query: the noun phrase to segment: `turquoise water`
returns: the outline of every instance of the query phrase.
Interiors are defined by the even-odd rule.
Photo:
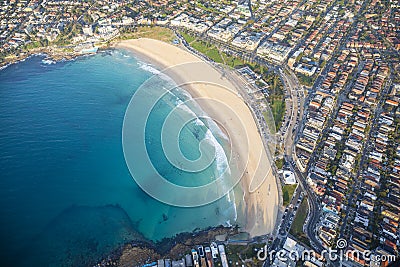
[[[157,240],[182,232],[221,224],[234,223],[237,216],[233,198],[226,197],[209,205],[195,208],[182,208],[169,206],[150,197],[140,189],[131,176],[125,162],[122,146],[122,127],[125,111],[132,96],[142,83],[152,76],[149,66],[137,60],[127,51],[114,50],[71,61],[48,65],[42,63],[43,57],[34,57],[0,71],[0,219],[1,259],[5,266],[84,266],[95,261],[128,240],[142,238]],[[163,118],[176,104],[177,100],[189,96],[177,90],[174,97],[170,96],[158,104],[157,112],[151,114],[151,122],[146,130],[146,139],[155,141],[147,143],[148,151],[159,172],[172,182],[183,185],[199,185],[214,180],[218,165],[216,161],[207,169],[197,174],[181,172],[170,165],[160,151],[160,144],[157,140],[159,125]],[[182,133],[182,152],[190,159],[198,158],[199,131],[202,138],[208,129],[197,129],[195,125],[189,125]],[[217,140],[224,146],[223,141],[213,129]]]

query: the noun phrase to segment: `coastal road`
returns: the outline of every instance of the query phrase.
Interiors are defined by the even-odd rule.
[[[291,205],[286,209],[282,221],[280,221],[280,231],[269,249],[278,251],[282,248],[287,237],[292,223],[296,214],[297,207],[302,199],[302,191],[306,194],[309,207],[309,214],[305,230],[312,246],[317,252],[321,252],[324,248],[320,243],[316,236],[315,227],[319,219],[320,213],[320,207],[319,202],[313,191],[308,187],[304,174],[299,171],[293,157],[296,137],[299,133],[298,125],[300,124],[303,116],[305,99],[304,98],[304,92],[295,75],[288,69],[284,69],[278,68],[288,94],[291,100],[286,102],[289,113],[289,120],[283,132],[282,141],[284,145],[284,157],[286,164],[286,168],[290,169],[294,174],[299,185],[291,201]],[[266,267],[271,264],[266,260]]]
[[[302,172],[298,168],[294,159],[294,149],[295,141],[300,132],[298,126],[302,121],[304,110],[304,104],[305,102],[303,89],[300,85],[296,77],[289,69],[285,69],[282,74],[287,89],[291,97],[292,108],[291,106],[292,114],[289,126],[284,134],[284,159],[288,164],[290,169],[294,174],[301,190],[301,191],[306,193],[309,207],[309,213],[307,222],[304,228],[312,246],[317,252],[321,252],[324,248],[316,236],[316,225],[318,222],[321,212],[321,208],[318,199],[311,188],[307,185],[306,178]]]

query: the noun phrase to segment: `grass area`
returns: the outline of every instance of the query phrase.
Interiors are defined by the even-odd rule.
[[[120,37],[120,39],[130,39],[143,38],[147,38],[159,40],[166,42],[172,42],[175,38],[176,40],[176,36],[173,31],[167,28],[156,26],[142,26],[135,28],[135,32],[122,33]]]
[[[271,134],[275,134],[276,132],[275,121],[276,120],[271,117],[274,115],[270,116],[268,112],[263,112],[263,116],[265,121],[266,122],[269,129],[271,133]]]
[[[220,63],[224,63],[224,62],[217,48],[215,47],[213,47],[213,48],[206,52],[206,55],[210,58],[214,60],[215,62]]]
[[[263,73],[263,78],[265,82],[269,85],[269,95],[268,100],[273,116],[275,123],[275,128],[278,129],[281,127],[285,113],[286,105],[284,97],[284,92],[283,90],[284,86],[282,82],[279,77],[279,75],[273,72]],[[263,72],[265,70],[260,70]]]
[[[214,47],[213,45],[206,43],[202,41],[201,41],[196,40],[191,42],[191,46],[196,50],[204,54],[206,54],[209,50],[210,49]]]
[[[298,73],[296,73],[297,78],[298,77],[300,84],[310,87],[312,87],[316,79],[316,78],[318,75],[311,76],[313,77],[308,76]]]
[[[205,55],[214,61],[218,63],[223,63],[230,67],[234,68],[238,66],[245,65],[245,62],[239,58],[229,55],[223,52],[218,50],[218,49],[215,45],[202,41],[198,40],[193,36],[189,34],[184,32],[180,32],[182,36],[186,41],[191,46],[196,50]]]
[[[233,68],[237,67],[238,66],[242,66],[246,64],[244,61],[236,57],[232,56],[229,55],[223,52],[220,54],[222,54],[225,60],[225,64]]]
[[[261,244],[239,245],[230,244],[226,246],[226,252],[228,261],[230,266],[242,266],[243,263],[246,266],[262,266],[263,262],[259,261],[257,258],[257,251],[265,246],[265,242]],[[242,262],[242,260],[246,260],[246,263]]]
[[[284,118],[285,112],[285,101],[283,97],[283,95],[271,95],[269,98],[269,102],[272,113],[274,118],[275,124],[276,129],[279,129],[281,126]]]
[[[208,57],[214,61],[218,63],[223,63],[223,60],[219,52],[217,47],[209,43],[208,43],[201,41],[196,40],[191,42],[191,46],[196,50],[200,52]]]
[[[285,162],[284,158],[280,158],[276,160],[275,163],[275,164],[278,169],[282,169]]]
[[[295,190],[297,186],[297,184],[293,185],[285,185],[282,187],[283,195],[283,205],[286,206],[290,203],[291,200]]]
[[[301,233],[303,233],[303,227],[307,216],[308,210],[308,206],[306,198],[305,200],[304,198],[299,207],[294,220],[290,231],[292,235],[297,235]]]
[[[221,61],[222,63],[222,58],[220,54],[219,55],[219,51],[215,48],[213,48],[209,50],[206,54],[211,58],[215,58],[217,62]]]
[[[184,39],[185,39],[188,44],[190,44],[196,39],[195,37],[184,32],[180,32],[180,33]]]
[[[310,246],[310,242],[307,236],[303,231],[303,227],[308,213],[308,205],[307,198],[304,198],[300,205],[298,209],[295,217],[290,230],[290,234],[297,238],[299,241],[309,246]]]

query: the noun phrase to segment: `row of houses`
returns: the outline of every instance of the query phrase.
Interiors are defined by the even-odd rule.
[[[398,147],[390,149],[391,140],[390,136],[397,135],[396,130],[396,118],[400,115],[397,111],[397,105],[393,105],[392,101],[395,102],[399,99],[394,93],[386,100],[383,107],[384,111],[378,116],[376,131],[372,133],[371,140],[372,145],[367,156],[368,162],[362,171],[362,183],[357,201],[357,206],[354,220],[351,224],[351,237],[350,248],[363,252],[372,249],[376,247],[375,252],[379,255],[398,255],[398,250],[400,234],[399,230],[400,198],[400,175],[397,170],[400,166]],[[368,262],[359,261],[358,264],[362,266],[367,266]],[[385,166],[388,162],[393,162],[389,166]]]
[[[371,189],[366,186],[361,189],[366,190],[374,189],[377,198],[382,198],[382,206],[379,207],[380,214],[383,218],[380,223],[380,242],[383,249],[392,253],[398,252],[399,240],[399,230],[400,198],[400,176],[398,172],[400,165],[400,151],[395,140],[399,133],[396,132],[397,120],[400,114],[398,110],[398,94],[395,85],[392,89],[392,93],[385,102],[384,111],[379,115],[377,131],[373,136],[373,146],[369,154],[369,163],[364,175],[365,180],[370,182],[371,178],[375,183],[368,183],[375,186]],[[390,148],[392,143],[396,144],[396,148]],[[388,163],[392,163],[388,166],[384,166]]]
[[[344,87],[357,62],[354,52],[350,53],[351,52],[345,49],[329,71],[310,102],[304,131],[296,145],[296,152],[299,167],[304,170],[308,164],[312,154],[325,126],[325,122],[330,115],[336,102],[336,96]],[[311,178],[310,183],[318,194],[324,194],[324,188],[320,185],[319,178],[315,182]],[[309,174],[313,177],[312,173]]]
[[[356,176],[371,126],[373,110],[369,104],[349,97],[346,101],[342,102],[339,107],[332,124],[327,126],[320,152],[319,156],[313,164],[308,175],[308,183],[321,198],[324,215],[321,219],[322,225],[318,230],[318,235],[327,247],[333,245],[338,236],[340,223],[326,223],[326,214],[330,214],[334,218],[339,218],[351,208],[347,206],[350,190],[355,181],[362,179],[362,187],[379,186],[379,173],[374,169],[374,173],[362,172],[362,177]],[[360,227],[348,232],[354,232],[354,240],[350,244],[352,249],[358,249],[363,248],[360,243],[364,245],[366,250],[372,242],[372,233],[368,230],[369,224],[368,215],[373,215],[376,196],[373,192],[367,191],[357,199],[357,207],[352,227]],[[358,64],[357,54],[353,51],[343,50],[337,61],[327,75],[325,79],[321,84],[321,88],[336,94],[342,91],[349,76]],[[363,53],[362,62],[366,62],[359,70],[359,76],[365,75],[365,68],[371,68],[368,61],[369,57],[364,57],[369,53]],[[372,151],[369,155],[369,162],[376,160],[382,160],[382,154],[378,151]],[[320,107],[319,101],[311,100],[309,111]],[[351,93],[361,80],[357,78],[356,82],[349,85]],[[379,67],[384,64],[374,61],[373,66],[377,65],[374,74],[379,73]],[[369,88],[378,84],[371,82],[366,84],[366,91],[372,90]],[[389,101],[390,105],[396,105],[396,101]],[[379,138],[385,141],[385,137],[380,134]],[[364,238],[359,237],[361,231],[365,236]],[[379,93],[383,85],[383,81],[379,87]],[[388,120],[384,116],[381,120]],[[315,125],[320,126],[322,130],[324,125]],[[378,94],[377,99],[382,96]],[[382,79],[385,81],[386,75]]]
[[[376,105],[378,97],[389,71],[389,68],[387,64],[382,62],[381,57],[379,53],[366,53],[363,55],[365,59],[365,64],[363,70],[358,74],[355,85],[351,90],[348,96],[350,100],[355,100],[364,103],[368,105]]]
[[[382,91],[387,81],[387,67],[373,51],[369,50],[360,52],[361,60],[366,63],[360,69],[356,80],[349,89],[351,93],[364,79],[368,80],[363,92],[376,91],[376,100],[372,102],[358,99],[350,99],[350,95],[340,106],[332,125],[327,126],[319,156],[308,174],[308,183],[321,198],[323,211],[317,231],[320,240],[328,247],[334,245],[338,237],[345,213],[349,214],[348,226],[343,233],[348,241],[348,252],[373,250],[373,256],[392,255],[397,255],[400,235],[399,229],[400,199],[400,147],[396,146],[390,149],[390,145],[397,142],[396,123],[400,113],[397,109],[399,104],[399,97],[395,88],[400,89],[400,86],[394,86],[392,92],[384,102],[383,111],[377,119],[373,120],[373,114],[377,105],[383,96]],[[346,85],[346,79],[357,65],[358,60],[354,51],[343,50],[339,58],[347,61],[348,71],[345,75],[339,74],[340,80],[344,80],[341,85]],[[336,77],[335,72],[329,71],[326,79],[320,85],[326,90],[332,89],[338,94],[344,87],[335,88],[339,84],[333,79],[327,77]],[[355,258],[346,263],[345,266],[382,266],[367,258]],[[361,186],[355,191],[355,205],[351,207],[348,204],[350,190],[358,180]],[[310,102],[310,110],[320,108],[319,100],[321,96]],[[359,165],[363,156],[365,165]],[[365,145],[370,134],[369,145]],[[356,176],[358,169],[361,176]]]
[[[308,76],[313,76],[324,62],[328,61],[332,57],[333,53],[337,48],[350,26],[350,21],[346,14],[339,15],[339,6],[335,5],[325,16],[320,27],[312,32],[305,40],[304,44],[298,48],[288,61],[288,65],[298,73]]]
[[[398,33],[400,26],[400,9],[396,8],[395,1],[390,1],[391,3],[383,7],[378,0],[373,0],[367,7],[365,16],[366,20],[365,22],[359,22],[356,29],[358,29],[356,33],[353,37],[351,43],[349,43],[350,46],[360,48],[367,48],[385,50],[393,48],[400,51],[400,40]],[[364,27],[364,25],[368,25],[368,27]],[[384,39],[380,38],[384,36]]]

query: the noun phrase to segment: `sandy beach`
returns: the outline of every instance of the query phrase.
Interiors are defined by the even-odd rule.
[[[150,62],[169,76],[179,85],[193,96],[205,112],[221,126],[228,135],[232,146],[233,154],[239,156],[239,163],[245,170],[240,182],[244,195],[245,206],[242,207],[245,217],[243,224],[245,227],[244,231],[248,232],[252,237],[271,233],[275,225],[279,208],[278,191],[274,176],[256,124],[249,108],[239,95],[236,86],[213,67],[195,55],[179,47],[156,40],[142,38],[119,42],[115,47],[128,49],[134,52],[140,58]],[[186,64],[197,62],[200,64]],[[217,101],[221,105],[216,105]]]

